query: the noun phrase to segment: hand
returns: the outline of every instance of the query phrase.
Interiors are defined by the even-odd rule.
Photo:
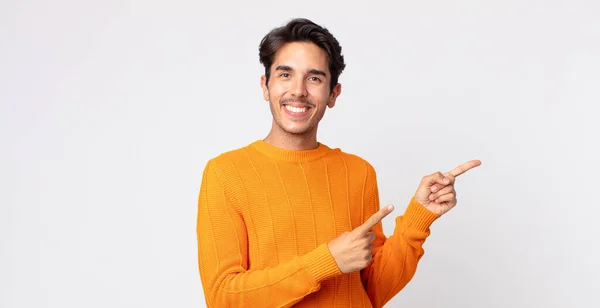
[[[386,216],[393,211],[393,206],[389,205],[381,209],[361,225],[349,232],[344,232],[329,242],[328,245],[330,251],[342,273],[349,273],[364,269],[370,264],[372,256],[372,243],[375,238],[375,234],[370,230]]]
[[[457,167],[446,173],[437,172],[427,176],[423,177],[419,186],[415,194],[415,200],[433,213],[439,215],[443,215],[454,207],[457,202],[454,187],[455,178],[465,172],[482,164],[480,160],[472,160]]]

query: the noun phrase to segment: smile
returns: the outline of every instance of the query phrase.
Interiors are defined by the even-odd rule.
[[[300,113],[304,113],[310,108],[306,107],[296,107],[288,105],[285,105],[285,108],[289,111],[295,113],[302,114]]]

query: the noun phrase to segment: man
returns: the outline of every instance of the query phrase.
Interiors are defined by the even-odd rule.
[[[392,205],[380,209],[376,173],[371,164],[359,157],[328,146],[317,141],[317,129],[327,107],[332,108],[341,92],[338,78],[345,66],[339,43],[327,30],[306,19],[294,19],[284,26],[273,30],[264,37],[259,48],[260,62],[265,66],[265,74],[261,79],[264,99],[269,102],[273,119],[271,131],[264,139],[214,157],[205,165],[199,197],[197,229],[200,275],[208,307],[382,307],[412,279],[418,262],[424,253],[422,245],[430,233],[429,227],[439,217],[456,205],[454,185],[455,177],[481,163],[473,160],[445,174],[438,172],[424,177],[403,215],[397,217],[394,234],[387,239],[383,232],[381,220],[393,210]]]

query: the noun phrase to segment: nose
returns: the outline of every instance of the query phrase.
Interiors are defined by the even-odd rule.
[[[306,85],[305,84],[304,79],[300,78],[298,78],[298,79],[294,81],[292,87],[293,87],[291,92],[293,96],[300,97],[306,97],[307,95]]]

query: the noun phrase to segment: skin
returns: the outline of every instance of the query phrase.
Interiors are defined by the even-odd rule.
[[[331,76],[328,67],[328,57],[325,51],[314,44],[305,42],[286,43],[276,52],[273,64],[270,69],[270,78],[268,82],[265,75],[261,76],[261,85],[265,101],[269,102],[273,120],[271,129],[264,141],[280,148],[292,150],[304,150],[313,149],[318,146],[317,137],[318,124],[322,119],[327,108],[333,108],[338,97],[341,93],[341,84],[337,83],[331,92],[330,89]],[[382,208],[365,221],[362,225],[349,232],[344,232],[329,242],[328,246],[341,271],[347,273],[361,270],[368,266],[372,257],[372,243],[375,238],[372,228],[394,210],[393,204]],[[415,193],[415,200],[434,214],[442,216],[457,205],[455,186],[456,177],[482,164],[480,160],[473,160],[460,165],[446,173],[436,172],[423,177]],[[310,107],[302,117],[292,116],[286,112],[286,105],[297,107]]]
[[[334,108],[337,97],[341,94],[341,84],[337,83],[332,92],[330,89],[331,74],[328,68],[328,57],[325,51],[314,44],[303,42],[286,43],[276,52],[273,64],[270,69],[270,77],[267,85],[266,76],[261,76],[261,84],[264,99],[269,102],[273,119],[271,131],[264,140],[268,143],[285,149],[296,150],[305,150],[317,148],[317,133],[318,125],[324,115],[327,108]],[[285,105],[300,107],[309,107],[306,117],[299,119],[286,115]]]

